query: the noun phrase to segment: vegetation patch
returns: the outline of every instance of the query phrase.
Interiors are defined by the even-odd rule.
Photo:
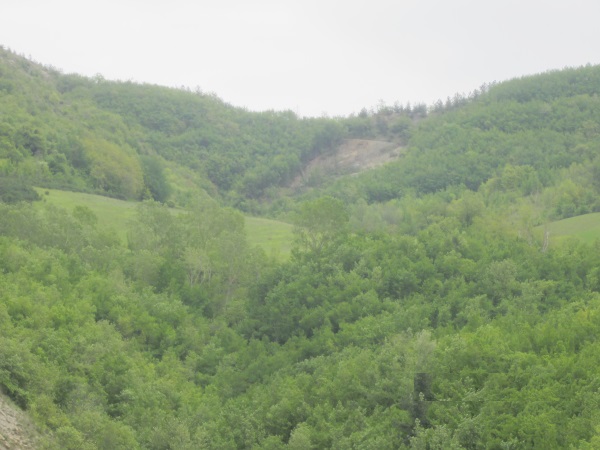
[[[138,202],[126,201],[98,195],[75,192],[53,189],[47,189],[35,188],[45,202],[65,209],[71,213],[77,207],[87,207],[96,217],[98,223],[101,227],[114,230],[122,242],[126,242],[127,229],[135,214],[135,209]]]
[[[23,180],[15,178],[0,176],[0,202],[8,203],[29,202],[40,200],[40,198],[36,191],[27,183]]]
[[[267,255],[271,255],[278,259],[287,259],[291,252],[293,236],[293,225],[284,222],[263,218],[249,216],[245,216],[245,225],[250,245],[256,245],[264,249]]]
[[[140,202],[125,201],[98,195],[51,189],[35,188],[45,202],[65,209],[72,212],[78,207],[87,207],[97,218],[97,222],[101,227],[112,229],[116,232],[122,242],[126,242],[128,229],[136,213],[136,208]],[[263,218],[245,216],[245,224],[249,245],[261,247],[268,255],[272,255],[279,259],[289,258],[292,241],[292,225],[284,222]],[[174,215],[182,211],[180,209],[168,208]]]
[[[535,229],[540,233],[549,232],[549,242],[552,243],[555,239],[560,242],[567,238],[571,237],[579,239],[584,242],[589,243],[593,243],[600,238],[600,213],[592,213],[552,222],[544,226],[539,226]]]

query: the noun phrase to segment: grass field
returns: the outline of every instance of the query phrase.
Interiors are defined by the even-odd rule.
[[[249,244],[261,246],[269,256],[273,256],[279,259],[283,259],[289,257],[291,250],[293,225],[287,223],[278,221],[255,217],[245,216],[245,223]]]
[[[71,212],[77,206],[86,206],[96,215],[100,226],[113,229],[125,243],[128,224],[135,214],[135,209],[138,203],[89,194],[49,189],[36,189],[46,202],[63,208]],[[268,255],[283,259],[289,256],[291,248],[293,226],[287,223],[268,219],[245,216],[245,223],[249,245],[262,247]]]
[[[50,189],[36,189],[45,202],[64,208],[71,212],[77,206],[86,206],[97,216],[99,226],[107,228],[112,228],[125,243],[126,237],[126,231],[130,220],[132,220],[135,214],[136,202],[130,202],[97,195]],[[48,195],[44,194],[48,191]]]
[[[549,223],[546,227],[541,226],[536,228],[542,233],[546,228],[550,233],[550,243],[562,241],[569,237],[574,237],[588,243],[593,243],[595,240],[600,239],[600,213],[592,213]]]

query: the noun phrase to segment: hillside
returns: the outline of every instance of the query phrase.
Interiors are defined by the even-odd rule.
[[[301,119],[288,112],[250,113],[203,93],[64,75],[2,50],[0,74],[0,388],[35,424],[47,448],[74,449],[443,449],[600,448],[598,363],[600,358],[600,258],[595,223],[600,207],[600,67],[572,68],[485,86],[466,97],[458,96],[430,107],[386,107],[345,118]],[[286,222],[246,216],[240,210],[273,215]],[[356,163],[370,169],[349,175]],[[550,246],[543,238],[543,229],[550,229]],[[292,184],[304,172],[305,185]],[[576,237],[561,241],[560,232]]]
[[[260,212],[272,198],[275,189],[289,185],[320,155],[329,155],[347,138],[387,139],[396,142],[404,139],[416,112],[401,109],[385,111],[376,117],[367,115],[344,119],[312,118],[300,119],[291,111],[254,113],[227,104],[213,95],[187,90],[104,80],[101,76],[91,79],[36,64],[7,50],[0,49],[0,166],[5,174],[29,178],[34,185],[95,193],[128,200],[151,198],[162,202],[170,200],[185,207],[192,197],[203,191],[222,202],[252,212]],[[371,159],[371,151],[366,148],[361,160]]]
[[[183,204],[200,189],[242,207],[246,201],[260,199],[269,187],[284,185],[298,173],[305,162],[336,144],[343,134],[342,127],[333,119],[299,119],[291,112],[250,113],[226,104],[212,95],[188,91],[86,78],[75,75],[65,75],[54,69],[35,64],[6,50],[0,50],[0,135],[2,139],[0,161],[5,173],[30,178],[35,184],[50,187],[63,187],[128,199],[153,198],[160,201],[170,200]]]
[[[417,127],[411,131],[405,156],[402,160],[361,176],[359,181],[349,181],[350,190],[356,190],[351,186],[365,183],[359,194],[369,202],[380,202],[402,197],[406,192],[414,192],[420,195],[433,193],[463,185],[474,192],[487,184],[487,189],[505,193],[512,191],[525,196],[554,185],[559,192],[552,194],[557,197],[564,195],[564,205],[556,206],[555,219],[588,212],[596,208],[588,196],[589,188],[597,189],[596,177],[598,162],[596,150],[600,141],[600,131],[596,125],[600,120],[600,102],[595,89],[600,80],[600,68],[590,67],[553,72],[486,87],[469,98],[458,98],[452,103],[432,109],[428,118],[419,122]],[[335,195],[343,195],[343,180]],[[581,176],[573,176],[574,170],[582,170]]]
[[[41,189],[37,189],[44,203],[60,207],[72,212],[89,210],[91,220],[97,222],[100,227],[112,230],[120,239],[122,243],[127,243],[127,233],[131,222],[135,219],[136,209],[140,207],[139,202],[119,200],[97,195],[49,189]],[[249,244],[263,249],[267,255],[275,255],[284,258],[289,256],[292,238],[292,226],[288,223],[256,217],[246,216],[244,220]],[[184,214],[184,210],[170,209],[171,215]]]

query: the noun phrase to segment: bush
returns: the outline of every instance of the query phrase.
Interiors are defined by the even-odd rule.
[[[36,191],[24,181],[16,178],[4,177],[0,177],[0,202],[9,203],[11,204],[23,201],[31,202],[40,200],[40,198]]]

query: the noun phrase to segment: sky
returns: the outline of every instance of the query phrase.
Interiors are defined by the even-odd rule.
[[[483,84],[561,68],[600,63],[600,3],[596,0],[350,0],[102,0],[3,0],[0,12],[0,45],[45,65],[52,66],[64,72],[93,76],[100,74],[107,79],[183,87],[215,94],[228,103],[254,111],[271,110],[291,110],[302,116],[345,116],[383,105],[425,103],[429,105],[458,93],[467,94]]]

